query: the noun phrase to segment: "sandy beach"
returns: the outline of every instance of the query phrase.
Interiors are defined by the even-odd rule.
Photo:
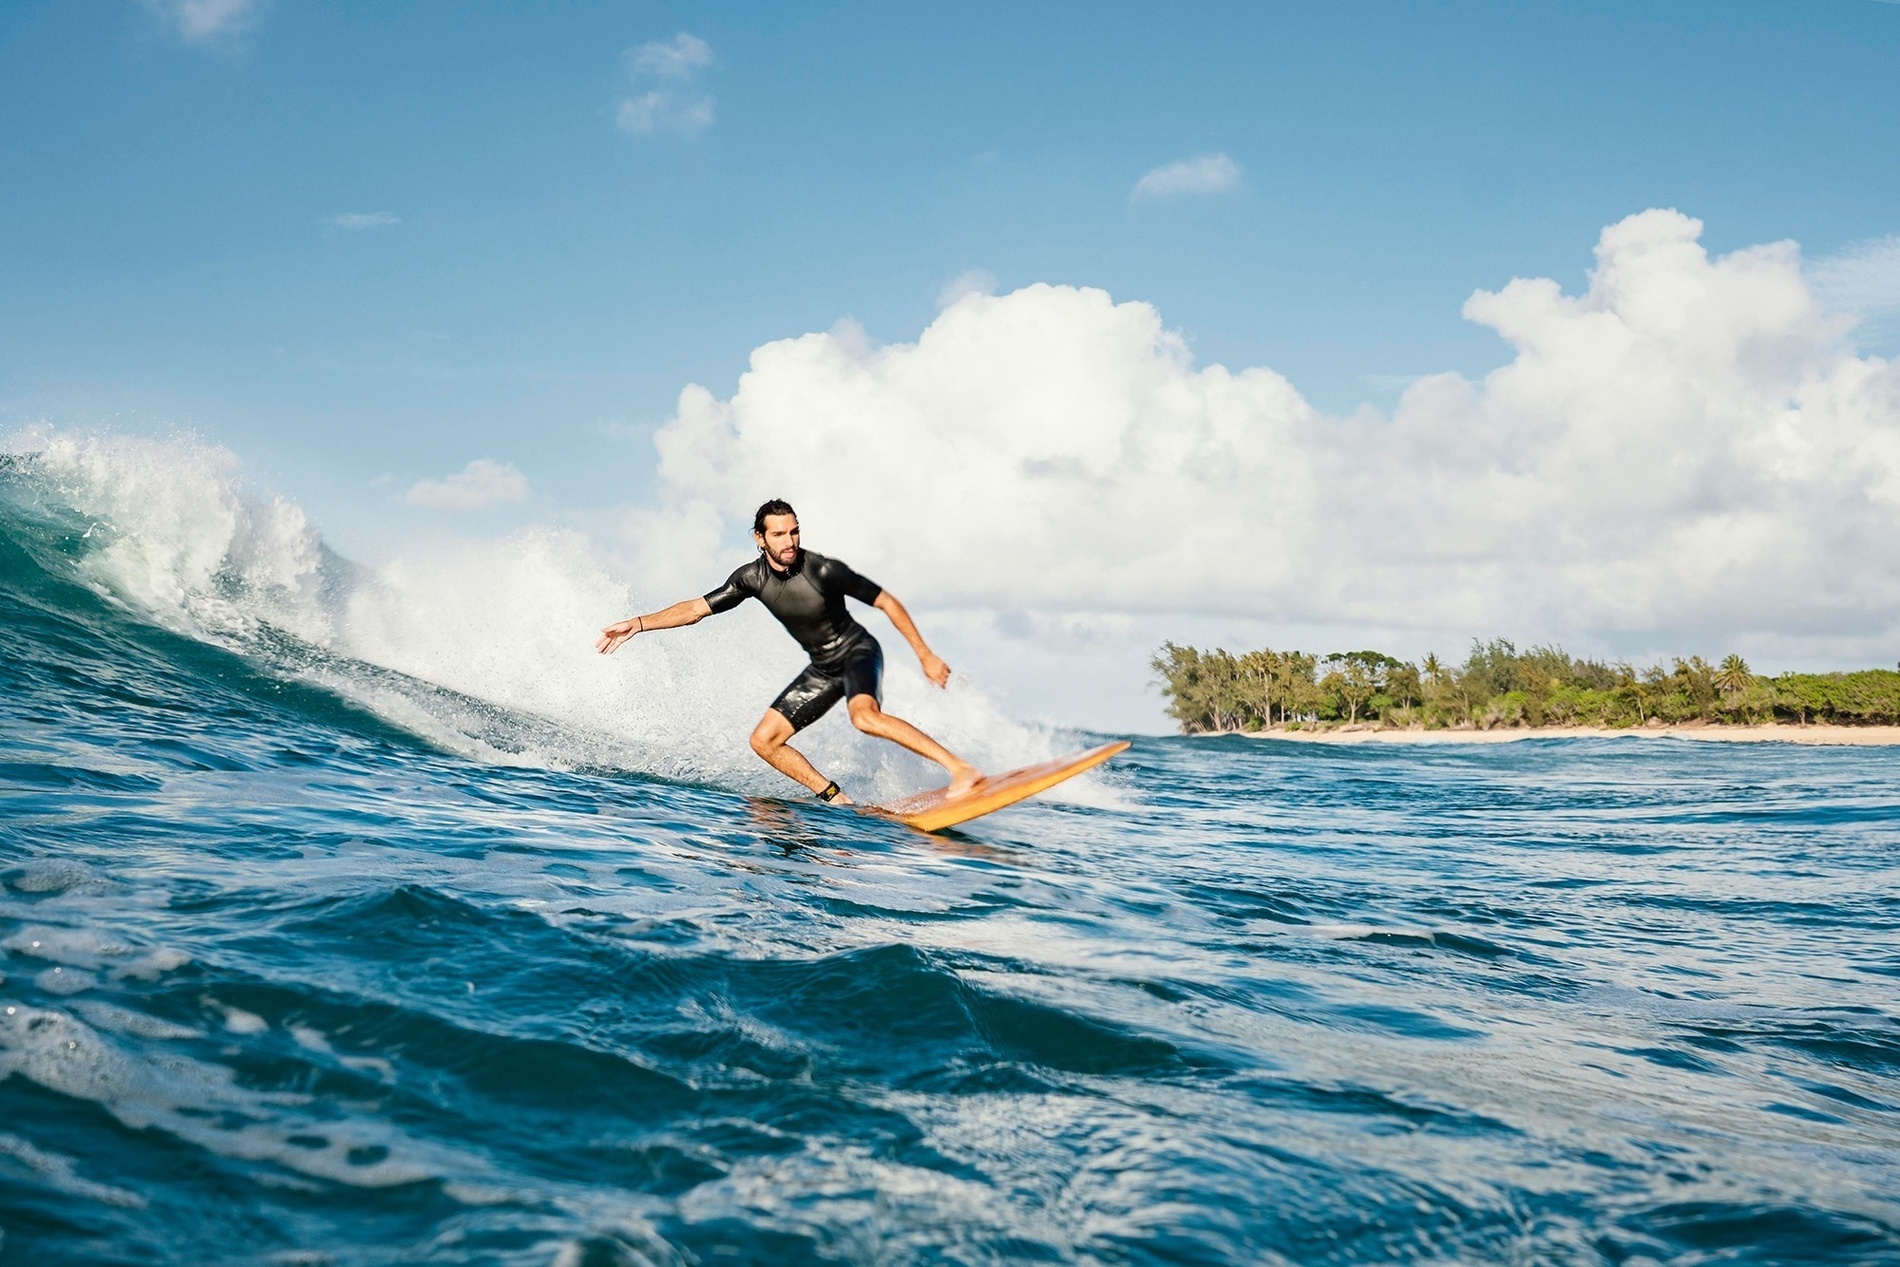
[[[1256,732],[1240,732],[1251,738],[1339,744],[1378,743],[1449,744],[1497,744],[1532,739],[1579,738],[1680,739],[1726,742],[1780,742],[1813,745],[1877,746],[1900,745],[1900,726],[1853,726],[1770,724],[1753,726],[1704,724],[1633,728],[1572,727],[1504,728],[1485,730],[1378,729],[1364,726],[1324,730],[1288,730],[1278,727]]]

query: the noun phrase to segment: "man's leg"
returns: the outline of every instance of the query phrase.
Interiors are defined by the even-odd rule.
[[[956,756],[932,738],[908,722],[884,712],[875,695],[854,693],[846,702],[852,724],[864,733],[894,742],[943,766],[951,777],[949,792],[952,797],[966,792],[981,779],[982,773],[978,768]]]
[[[787,743],[795,732],[791,721],[775,709],[768,709],[752,733],[749,741],[754,752],[782,773],[815,793],[822,792],[831,782],[815,768],[805,756]],[[841,792],[832,804],[851,804],[850,799]]]

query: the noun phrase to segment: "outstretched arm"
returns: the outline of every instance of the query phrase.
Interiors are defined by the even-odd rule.
[[[603,654],[608,654],[639,633],[691,625],[712,614],[711,606],[704,597],[694,597],[674,604],[656,613],[632,617],[606,627],[597,641],[597,650]]]
[[[885,590],[879,594],[873,605],[886,614],[917,655],[925,676],[938,687],[945,687],[950,676],[949,666],[930,649],[918,631],[907,610],[889,591]]]

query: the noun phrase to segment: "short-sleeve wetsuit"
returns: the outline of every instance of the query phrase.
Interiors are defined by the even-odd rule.
[[[771,706],[787,718],[796,732],[812,724],[840,700],[864,693],[881,700],[882,651],[876,640],[844,607],[847,595],[869,605],[879,598],[883,589],[837,560],[803,549],[784,573],[772,567],[763,554],[735,571],[722,586],[703,596],[714,614],[730,610],[748,598],[756,597],[807,651],[812,662],[778,697]]]

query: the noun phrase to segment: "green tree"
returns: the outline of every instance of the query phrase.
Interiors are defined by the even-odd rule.
[[[1471,687],[1477,698],[1486,698],[1523,689],[1524,675],[1514,643],[1500,637],[1487,643],[1474,639],[1463,673],[1464,677],[1471,680]]]
[[[1198,698],[1202,653],[1196,648],[1181,646],[1168,641],[1151,657],[1151,667],[1160,679],[1159,684],[1168,701],[1167,712],[1181,727],[1184,733],[1193,733],[1206,727]]]
[[[1322,684],[1336,696],[1344,707],[1350,722],[1356,722],[1371,699],[1383,692],[1391,671],[1406,667],[1402,661],[1375,651],[1363,650],[1348,652],[1336,652],[1326,657],[1324,662],[1331,670]]]
[[[1287,652],[1282,662],[1284,690],[1282,720],[1286,720],[1289,713],[1296,719],[1318,716],[1323,698],[1317,682],[1318,658],[1312,654],[1297,652]]]
[[[1465,665],[1454,669],[1432,654],[1415,666],[1374,651],[1338,652],[1326,657],[1264,648],[1237,656],[1218,648],[1210,652],[1166,642],[1151,659],[1170,714],[1186,733],[1240,729],[1319,718],[1441,725],[1453,720],[1489,725],[1571,723],[1622,726],[1661,720],[1759,721],[1774,718],[1840,724],[1900,724],[1900,672],[1890,669],[1758,678],[1739,656],[1729,655],[1716,666],[1695,655],[1639,670],[1629,664],[1576,659],[1552,644],[1520,652],[1507,640],[1474,641]]]
[[[1240,677],[1234,658],[1222,648],[1209,653],[1167,642],[1151,660],[1151,666],[1160,678],[1162,687],[1169,700],[1168,710],[1186,732],[1217,731],[1235,728],[1240,714]]]
[[[1414,708],[1424,701],[1424,687],[1421,681],[1419,668],[1409,663],[1394,662],[1395,666],[1390,668],[1384,677],[1383,694],[1392,701],[1392,705],[1397,708]]]
[[[1744,659],[1736,654],[1731,654],[1723,659],[1714,679],[1716,687],[1726,695],[1739,695],[1754,685],[1755,678]]]
[[[1242,689],[1241,675],[1235,658],[1223,648],[1216,648],[1206,660],[1208,681],[1207,697],[1212,731],[1223,732],[1240,728]]]
[[[1265,648],[1243,654],[1236,663],[1237,674],[1240,681],[1242,724],[1248,730],[1271,724],[1275,684],[1279,669],[1280,653]]]

